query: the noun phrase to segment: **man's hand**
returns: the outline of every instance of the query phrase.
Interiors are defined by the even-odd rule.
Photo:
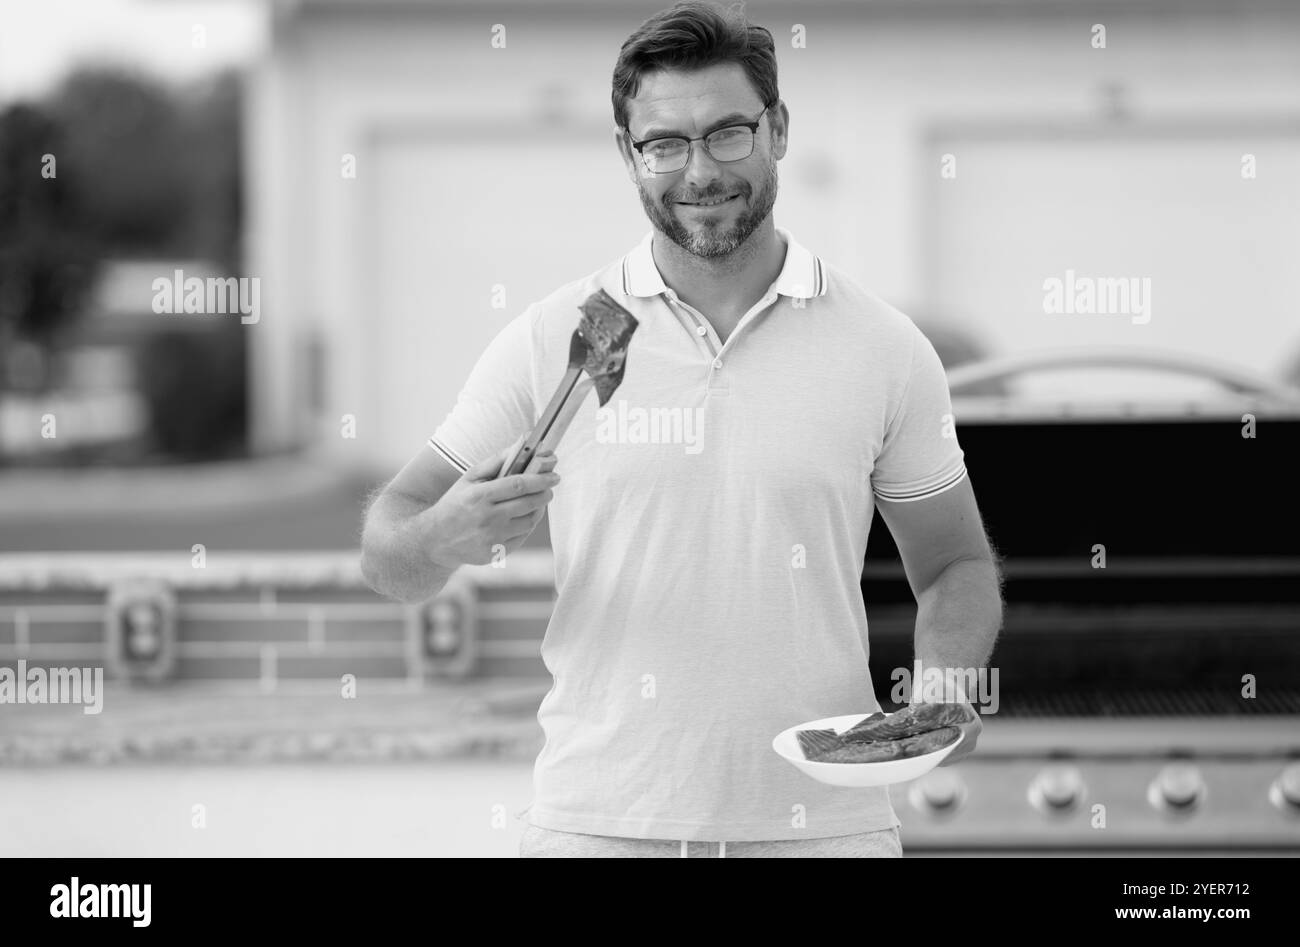
[[[982,721],[978,713],[971,708],[972,718],[969,722],[958,725],[963,735],[955,749],[940,762],[940,767],[954,764],[974,751],[979,736],[983,729]]]
[[[942,688],[926,688],[920,679],[914,683],[908,707],[915,719],[929,721],[959,728],[962,735],[955,747],[938,766],[952,765],[973,752],[983,727],[980,716],[968,699],[962,685],[949,679]],[[946,705],[955,705],[960,714],[953,714]],[[945,705],[941,711],[940,705]]]
[[[429,554],[433,561],[448,568],[466,564],[485,564],[492,561],[500,548],[507,554],[520,547],[536,527],[553,496],[553,489],[561,477],[553,471],[557,461],[552,452],[538,453],[523,473],[496,480],[502,467],[524,441],[522,436],[506,451],[471,467],[428,512],[432,519],[429,531],[434,538]]]
[[[938,695],[933,699],[926,702],[922,696],[923,689],[918,685],[913,692],[911,704],[916,705],[923,702],[930,703],[952,703],[961,705],[963,709],[963,721],[951,725],[957,726],[963,735],[955,749],[940,762],[940,767],[954,764],[974,751],[979,736],[984,728],[979,714],[968,700],[961,687],[957,686]]]

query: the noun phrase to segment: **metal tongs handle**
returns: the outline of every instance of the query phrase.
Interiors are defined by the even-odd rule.
[[[499,478],[524,472],[537,453],[549,450],[553,451],[571,423],[583,401],[594,386],[594,378],[580,378],[583,369],[579,368],[569,368],[543,414],[514,456],[503,466]]]
[[[537,453],[546,448],[554,449],[563,435],[581,403],[594,384],[592,377],[580,380],[590,354],[590,346],[580,330],[571,335],[567,369],[546,409],[514,455],[501,469],[497,479],[523,472]]]

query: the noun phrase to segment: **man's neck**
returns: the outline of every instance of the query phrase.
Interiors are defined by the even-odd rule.
[[[746,241],[726,258],[705,259],[689,253],[656,231],[652,243],[652,255],[664,281],[683,301],[710,317],[732,322],[758,302],[782,271],[787,247],[776,233],[771,216]]]

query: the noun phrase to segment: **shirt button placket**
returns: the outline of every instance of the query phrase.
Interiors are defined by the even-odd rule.
[[[714,396],[728,396],[730,386],[729,376],[722,373],[723,361],[719,358],[715,357],[711,363],[711,369],[709,373],[709,393]]]
[[[708,328],[690,307],[680,301],[671,291],[667,291],[664,295],[669,311],[676,315],[673,304],[680,307],[684,315],[689,317],[695,325],[695,332],[709,353],[713,355],[713,348],[708,338]]]

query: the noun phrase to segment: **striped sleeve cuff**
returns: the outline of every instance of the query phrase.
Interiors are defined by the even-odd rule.
[[[463,473],[467,471],[471,465],[458,453],[439,441],[434,437],[430,437],[427,442],[429,447],[440,455],[449,463],[454,467]]]
[[[942,493],[959,484],[968,475],[964,463],[955,472],[946,475],[936,482],[928,483],[906,489],[894,489],[878,486],[874,487],[875,494],[880,499],[892,502],[911,502],[928,498]]]

